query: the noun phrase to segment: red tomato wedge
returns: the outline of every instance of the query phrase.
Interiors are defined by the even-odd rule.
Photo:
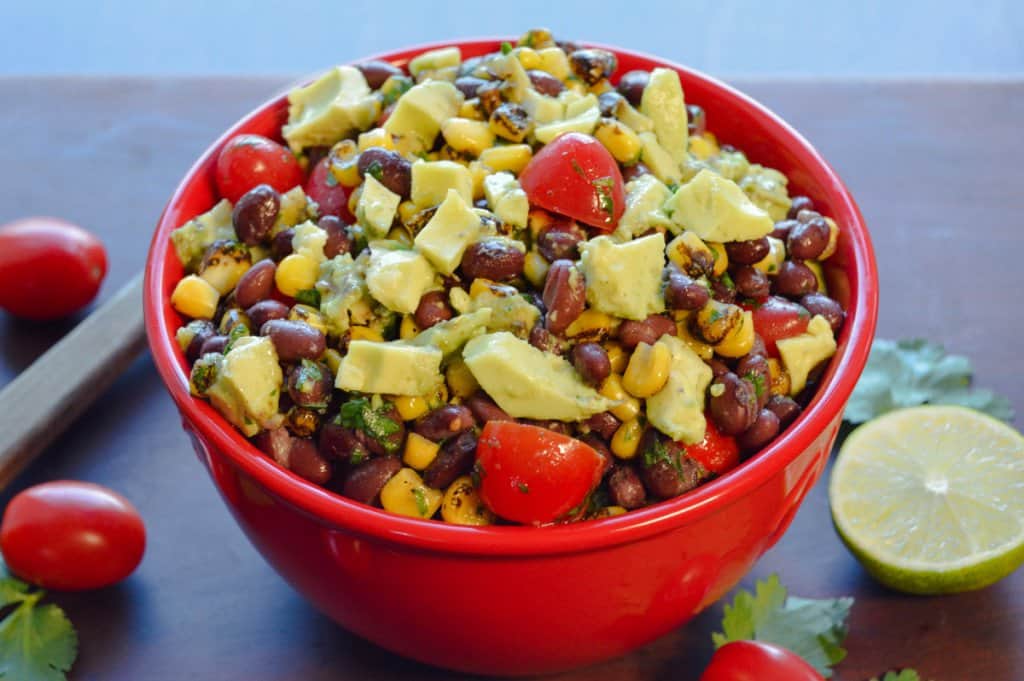
[[[788,650],[766,642],[750,640],[741,640],[728,643],[719,648],[713,656],[709,665],[700,677],[699,681],[823,681],[822,676],[808,663],[798,655]]]
[[[542,524],[561,519],[582,503],[600,481],[608,462],[596,450],[576,439],[539,427],[511,422],[490,421],[484,427],[478,443],[477,456],[481,499],[499,517],[521,523]]]
[[[757,307],[753,309],[753,319],[755,331],[764,341],[766,350],[771,356],[779,356],[776,344],[778,340],[792,337],[805,332],[807,328],[811,317],[808,311],[800,305],[781,297],[770,297]]]
[[[600,142],[591,136],[580,133],[564,133],[537,152],[520,175],[520,182],[531,203],[553,212],[562,214],[593,227],[606,231],[614,230],[625,209],[625,192],[622,176],[616,161]]]
[[[347,222],[354,221],[348,209],[348,202],[349,194],[345,187],[337,182],[330,170],[330,157],[324,157],[313,168],[308,179],[304,190],[307,195],[318,204],[321,216],[326,215],[336,216]]]
[[[739,448],[735,438],[720,433],[711,418],[706,418],[706,430],[704,439],[698,443],[684,446],[688,456],[699,462],[706,470],[720,475],[736,467],[739,463]]]
[[[222,149],[217,159],[215,179],[221,197],[233,203],[255,186],[266,183],[282,194],[303,182],[304,174],[298,162],[291,152],[280,144],[260,135],[244,134],[231,138]]]

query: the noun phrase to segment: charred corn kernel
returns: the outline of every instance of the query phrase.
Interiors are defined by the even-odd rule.
[[[772,395],[777,395],[788,396],[790,391],[790,379],[788,374],[783,367],[779,359],[773,358],[768,358],[768,363],[770,382],[770,391]]]
[[[567,337],[588,336],[608,336],[618,325],[619,321],[606,313],[591,309],[585,309],[567,328],[565,332]]]
[[[472,98],[463,101],[458,112],[458,117],[475,121],[484,121],[485,117],[478,98]]]
[[[526,254],[524,262],[524,275],[531,284],[538,289],[543,288],[550,265],[544,257],[540,253],[535,250],[531,250]]]
[[[679,268],[693,277],[698,277],[711,273],[714,268],[714,254],[709,247],[694,232],[686,231],[671,241],[666,248],[669,260]]]
[[[718,145],[706,136],[694,135],[688,138],[690,153],[698,159],[703,161],[717,154],[719,151]]]
[[[606,77],[605,78],[590,86],[590,93],[599,96],[614,89]]]
[[[440,490],[436,490],[427,486],[416,471],[408,467],[403,467],[385,484],[380,493],[380,498],[383,508],[390,512],[412,517],[423,518],[430,518],[436,513],[440,506],[444,495]]]
[[[667,381],[671,364],[671,353],[664,343],[658,342],[653,345],[645,343],[639,343],[634,350],[622,379],[623,388],[633,396],[641,398],[649,397],[662,389]]]
[[[615,432],[611,439],[610,446],[612,453],[618,458],[627,460],[633,458],[637,453],[639,445],[643,432],[643,428],[638,419],[634,418],[623,422]]]
[[[623,388],[621,376],[613,373],[608,376],[600,387],[599,393],[611,400],[620,403],[609,411],[623,422],[636,418],[640,410],[640,401],[627,394]]]
[[[609,152],[619,162],[628,165],[635,163],[639,160],[642,149],[642,142],[636,133],[626,125],[613,118],[605,118],[599,123],[594,132],[594,136]]]
[[[472,192],[474,201],[485,197],[484,181],[491,173],[488,168],[478,161],[472,161],[468,167],[472,182]]]
[[[566,53],[560,48],[556,46],[549,46],[538,49],[538,55],[541,61],[541,69],[549,73],[560,80],[564,80],[571,74],[571,70]],[[537,48],[537,42],[533,45]]]
[[[440,444],[434,442],[414,432],[410,432],[407,436],[403,452],[402,461],[408,466],[416,470],[421,471],[427,468],[434,460],[440,448]]]
[[[727,270],[729,263],[728,255],[723,244],[716,242],[705,242],[712,253],[713,261],[713,276],[720,277]]]
[[[483,503],[469,475],[459,477],[448,486],[441,505],[442,518],[449,523],[479,526],[488,525],[494,522],[494,516]]]
[[[171,296],[171,303],[175,310],[182,314],[195,319],[212,319],[217,309],[220,295],[216,288],[208,282],[196,275],[188,275],[178,282]]]
[[[337,375],[342,358],[341,352],[333,348],[326,348],[323,358],[333,375]]]
[[[470,370],[460,356],[450,363],[445,372],[446,380],[452,395],[464,399],[469,397],[479,389],[479,384]]]
[[[394,146],[393,140],[391,135],[385,128],[375,128],[375,129],[362,133],[358,136],[358,150],[361,152],[373,147],[381,147],[386,149],[393,150]]]
[[[448,145],[457,151],[469,153],[477,157],[486,149],[494,144],[495,136],[486,121],[457,117],[448,119],[442,124],[441,133]]]
[[[319,272],[319,265],[314,259],[302,254],[292,253],[281,260],[277,267],[275,274],[275,283],[279,291],[287,296],[293,297],[300,291],[314,288]]]
[[[517,46],[524,46],[537,49],[546,48],[555,44],[553,36],[550,30],[545,28],[538,28],[534,29],[530,29],[523,34],[517,41]]]
[[[489,127],[494,134],[503,139],[513,143],[521,143],[533,129],[534,123],[528,112],[520,105],[506,102],[498,106],[491,114],[489,118]]]
[[[358,171],[357,162],[354,158],[342,161],[332,160],[330,168],[331,172],[336,181],[341,185],[347,188],[357,187],[362,181]]]
[[[380,331],[374,328],[366,326],[352,326],[350,329],[350,336],[351,340],[362,340],[378,342],[383,342],[383,337]]]
[[[616,374],[622,374],[628,365],[630,356],[620,344],[610,340],[603,345],[608,355],[611,367],[611,371]]]
[[[777,238],[769,236],[769,252],[763,259],[752,265],[755,268],[767,274],[774,274],[778,272],[779,268],[786,258],[786,250],[785,243],[781,240]]]
[[[688,320],[684,320],[677,322],[677,336],[704,361],[712,360],[714,353],[714,348],[696,337],[690,332]]]
[[[493,172],[507,171],[517,175],[528,164],[532,157],[532,148],[527,144],[510,144],[510,145],[490,147],[480,154],[479,161]]]
[[[724,357],[733,358],[739,358],[749,353],[753,346],[755,333],[751,311],[744,311],[739,323],[732,328],[721,342],[714,346],[715,352]]]
[[[400,339],[405,340],[412,338],[419,334],[421,330],[416,323],[413,315],[409,314],[404,315],[400,324],[399,333]]]
[[[803,262],[814,274],[817,280],[817,291],[826,295],[828,294],[828,290],[824,272],[821,263],[816,260],[807,260]]]
[[[488,295],[494,291],[494,283],[490,280],[482,278],[477,278],[472,283],[470,287],[470,297],[475,299],[484,295]]]
[[[412,421],[424,415],[430,410],[430,406],[426,398],[422,396],[398,396],[394,398],[393,402],[399,414],[404,421]]]
[[[394,241],[411,248],[413,245],[413,239],[407,230],[402,227],[393,227],[387,235],[387,239]]]
[[[330,150],[329,154],[334,160],[343,161],[355,158],[359,151],[358,144],[353,139],[343,139],[334,145]]]
[[[839,234],[839,229],[837,224],[830,217],[825,217],[824,219],[830,230],[829,236],[829,240],[825,248],[818,257],[819,260],[825,260],[834,255],[837,247],[837,242]]]
[[[528,70],[539,69],[543,66],[543,62],[535,49],[531,46],[523,46],[515,49],[514,54],[524,69]]]
[[[625,513],[628,511],[624,507],[615,505],[602,507],[595,515],[594,518],[601,518],[614,517]]]
[[[527,223],[532,238],[536,241],[541,231],[554,223],[552,215],[546,211],[540,208],[529,210]]]
[[[252,262],[248,248],[242,243],[234,241],[218,241],[206,249],[199,270],[199,276],[212,285],[221,295],[225,295],[233,289],[238,281],[251,266]]]
[[[326,335],[328,331],[325,317],[315,308],[311,306],[303,304],[296,304],[289,310],[288,319],[295,321],[301,321],[320,331]]]
[[[407,225],[414,221],[415,217],[420,213],[420,209],[411,201],[407,200],[400,203],[398,207],[398,215],[401,222]]]
[[[445,382],[441,381],[431,393],[425,396],[429,409],[435,409],[447,403],[449,399],[449,394],[447,386]]]

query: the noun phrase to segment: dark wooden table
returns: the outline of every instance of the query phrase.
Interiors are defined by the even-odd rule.
[[[180,429],[178,417],[148,357],[143,357],[0,498],[0,505],[27,485],[61,477],[106,483],[132,499],[146,519],[150,542],[140,570],[119,586],[93,593],[55,595],[81,633],[81,653],[71,678],[92,681],[407,679],[448,679],[451,674],[402,660],[341,630],[306,604],[257,555],[227,513]],[[1024,413],[1024,383],[1021,364],[1024,203],[1020,167],[1024,152],[1024,81],[757,81],[735,83],[792,122],[830,159],[859,201],[873,233],[881,276],[881,337],[927,336],[974,358],[978,382],[1009,396],[1018,413]],[[142,267],[151,231],[167,197],[193,160],[226,125],[286,84],[281,79],[0,79],[0,222],[32,214],[54,214],[81,223],[104,238],[112,265],[101,297],[108,297]],[[858,681],[892,666],[914,666],[936,681],[1024,680],[1024,570],[985,591],[951,597],[925,598],[898,595],[876,585],[842,547],[831,526],[823,480],[815,487],[786,536],[757,566],[745,583],[777,571],[794,594],[814,597],[855,595],[846,660],[837,668],[837,679]],[[677,631],[623,659],[558,677],[568,679],[695,680],[712,652],[710,634],[720,622],[720,603]],[[6,383],[73,325],[20,323],[0,313],[0,385]]]

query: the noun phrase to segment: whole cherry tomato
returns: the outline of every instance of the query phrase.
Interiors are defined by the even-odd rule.
[[[616,161],[600,142],[591,136],[579,133],[566,133],[559,136],[536,153],[521,174],[520,182],[531,203],[550,211],[566,215],[586,224],[607,231],[613,231],[625,209],[625,193],[622,176]]]
[[[60,590],[83,590],[107,586],[126,578],[139,564],[145,550],[145,528],[137,511],[126,499],[109,489],[92,483],[69,481],[54,481],[28,488],[15,496],[5,510],[0,528],[0,547],[5,561],[14,574],[42,587]]]
[[[512,422],[489,421],[485,426],[478,441],[477,458],[481,498],[490,510],[503,518],[517,522],[538,524],[551,522],[564,517],[575,507],[579,506],[600,481],[608,462],[594,449],[578,440],[540,427]]]
[[[93,234],[68,222],[53,217],[35,217],[16,221],[0,227],[0,307],[19,317],[37,320],[47,320],[65,316],[83,307],[96,297],[107,270],[107,257],[102,242]]]
[[[736,467],[739,462],[739,447],[734,438],[720,433],[712,419],[707,418],[705,437],[701,442],[684,446],[687,455],[699,462],[705,469],[713,473],[722,474]]]
[[[326,215],[336,216],[348,222],[353,222],[352,217],[348,209],[348,203],[349,193],[346,188],[337,182],[330,170],[330,157],[325,157],[316,164],[311,172],[304,190],[306,194],[318,204],[321,216]]]
[[[699,681],[823,681],[823,679],[811,665],[798,655],[788,650],[766,642],[750,640],[742,640],[728,643],[719,648],[713,656],[710,663],[701,676]]]
[[[216,182],[220,196],[233,203],[255,186],[264,183],[283,193],[304,182],[304,174],[297,160],[288,149],[263,136],[248,134],[232,137],[219,153],[216,166]]]
[[[768,298],[753,310],[753,320],[756,333],[760,335],[765,344],[766,350],[772,356],[778,356],[776,341],[795,336],[805,332],[807,328],[811,317],[808,311],[800,305],[784,298],[772,296]]]

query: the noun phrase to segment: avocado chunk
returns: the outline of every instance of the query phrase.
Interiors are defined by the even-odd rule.
[[[480,385],[505,412],[514,417],[566,421],[577,421],[607,410],[615,404],[584,383],[568,361],[557,355],[546,353],[508,332],[498,332],[475,337],[463,349],[464,361]]]
[[[401,197],[387,188],[371,175],[367,174],[357,205],[356,212],[357,221],[363,227],[368,238],[382,238],[389,232],[399,205],[401,201]]]
[[[307,221],[294,227],[294,235],[292,239],[293,252],[304,255],[316,261],[318,264],[326,260],[324,249],[327,238],[327,232],[311,221]]]
[[[437,206],[445,199],[449,189],[455,189],[467,204],[471,204],[473,199],[473,180],[468,168],[452,161],[425,162],[421,160],[412,165],[411,182],[411,199],[416,206],[423,208]]]
[[[509,331],[522,338],[527,338],[540,317],[540,310],[523,296],[514,287],[501,284],[490,283],[481,291],[474,293],[466,310],[471,311],[489,309],[492,313],[487,326],[488,331]]]
[[[562,134],[569,132],[576,132],[591,135],[600,119],[600,109],[596,106],[592,106],[569,118],[535,127],[534,135],[539,142],[546,144]],[[567,110],[573,105],[568,105]]]
[[[390,250],[378,248],[374,243],[366,273],[366,282],[370,295],[390,310],[401,313],[414,313],[423,294],[434,286],[434,269],[420,253],[410,250]]]
[[[713,371],[685,342],[674,336],[665,334],[656,342],[669,348],[671,359],[668,381],[660,391],[647,399],[647,414],[649,422],[660,431],[674,440],[690,444],[699,442],[704,438],[706,426],[704,411],[705,392],[712,379]]]
[[[754,205],[738,185],[707,169],[702,169],[694,178],[680,187],[664,206],[672,222],[680,227],[693,232],[704,241],[723,242],[754,240],[765,236],[773,230],[774,224],[768,213]]]
[[[246,336],[237,340],[221,362],[216,379],[207,392],[210,401],[221,414],[248,437],[255,435],[263,428],[274,428],[279,419],[278,408],[280,391],[283,381],[283,375],[273,343],[269,337],[258,337]]]
[[[832,357],[836,353],[837,345],[828,321],[820,315],[815,315],[811,320],[805,333],[792,337],[779,340],[776,343],[781,360],[790,378],[790,394],[795,395],[802,391],[806,385],[809,373],[822,362]]]
[[[351,66],[337,66],[307,86],[294,89],[289,94],[289,119],[282,129],[282,134],[292,150],[298,152],[310,146],[330,146],[357,131],[368,129],[380,113],[380,103],[372,94],[362,72]]]
[[[651,119],[654,127],[654,132],[660,144],[678,165],[687,159],[688,119],[684,96],[678,73],[671,69],[658,67],[652,70],[648,83],[642,94],[640,111]]]
[[[484,182],[484,189],[485,197],[491,210],[498,219],[507,224],[519,228],[526,228],[529,209],[529,202],[525,192],[516,178],[509,172],[500,172],[486,176]]]
[[[541,125],[558,121],[564,118],[564,104],[556,98],[543,95],[532,89],[528,89],[520,102],[535,123]]]
[[[280,232],[309,220],[315,221],[318,217],[318,205],[307,196],[301,186],[297,185],[280,196],[280,207],[275,224],[270,233],[271,238]]]
[[[580,244],[582,268],[586,283],[586,298],[591,308],[614,316],[641,321],[651,314],[664,311],[664,298],[662,292],[662,273],[665,262],[665,243],[663,234],[657,233],[645,237],[618,244],[605,235]]]
[[[321,295],[320,312],[324,315],[330,334],[341,335],[350,328],[350,318],[358,308],[370,312],[367,287],[364,276],[366,259],[361,256],[356,261],[347,253],[321,263],[315,288]]]
[[[460,349],[468,340],[483,333],[491,319],[492,311],[488,307],[475,311],[461,314],[451,319],[439,323],[420,333],[408,341],[411,345],[423,347],[436,347],[447,357]]]
[[[448,189],[446,197],[433,216],[417,235],[414,241],[416,248],[427,257],[437,270],[445,274],[452,274],[459,265],[466,248],[479,237],[481,226],[480,216],[474,212],[456,189]]]
[[[452,78],[445,80],[454,80],[454,74],[457,68],[461,63],[461,50],[457,47],[453,46],[428,51],[421,54],[411,60],[408,65],[409,72],[417,81],[421,81],[428,77],[437,77],[438,73],[452,73]]]
[[[652,132],[642,132],[637,135],[642,142],[641,161],[650,168],[653,174],[660,180],[666,184],[674,185],[681,181],[682,175],[679,165],[658,141],[656,135]]]
[[[612,237],[616,240],[622,242],[632,239],[634,235],[642,233],[653,227],[674,227],[662,209],[663,204],[671,195],[670,190],[652,174],[644,174],[626,184],[626,208]]]
[[[451,82],[436,80],[430,80],[414,86],[398,99],[395,109],[384,125],[385,130],[395,137],[409,138],[412,150],[425,151],[432,147],[444,121],[457,115],[464,98]]]
[[[190,220],[178,228],[172,231],[170,237],[177,256],[187,271],[194,272],[197,268],[207,247],[217,240],[237,240],[232,221],[232,207],[229,201],[222,199],[210,210]]]
[[[336,387],[342,390],[359,392],[409,396],[427,395],[443,380],[440,368],[442,353],[438,348],[415,346],[402,341],[382,342],[354,340],[349,343],[348,351],[341,361],[336,380]]]
[[[777,170],[757,164],[750,164],[746,173],[737,183],[754,204],[769,214],[773,221],[780,221],[786,218],[792,202],[788,194],[788,178]]]

